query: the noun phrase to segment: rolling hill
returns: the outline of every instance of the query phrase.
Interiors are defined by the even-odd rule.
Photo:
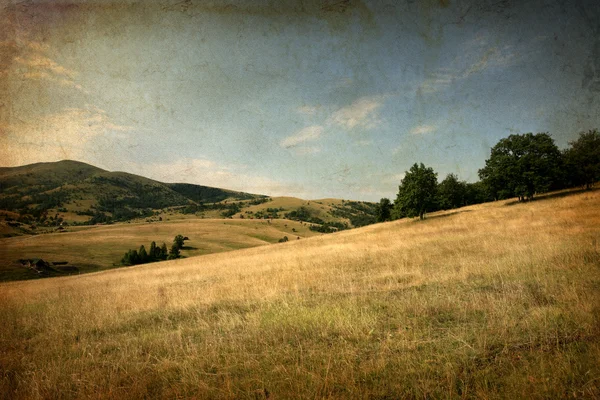
[[[501,201],[431,214],[423,221],[405,219],[271,246],[258,247],[70,277],[32,281],[0,283],[0,370],[6,371],[0,382],[0,397],[16,399],[37,398],[267,398],[284,399],[331,398],[411,399],[416,398],[497,399],[600,398],[600,190],[557,195],[548,195],[527,203]]]
[[[6,237],[55,231],[65,225],[89,225],[119,222],[156,222],[168,219],[212,218],[280,219],[285,218],[310,224],[323,233],[367,225],[375,222],[375,203],[329,199],[311,201],[290,197],[269,197],[224,189],[184,183],[165,183],[123,172],[111,172],[80,162],[66,160],[52,163],[41,163],[11,168],[0,168],[0,237]]]
[[[126,220],[151,215],[153,210],[199,203],[211,203],[227,200],[244,200],[265,197],[262,196],[191,184],[170,184],[123,172],[110,172],[81,162],[66,160],[52,163],[41,163],[11,168],[0,168],[0,210],[20,213],[22,215],[30,215],[28,222],[41,222],[40,217],[45,214],[47,218],[60,214],[61,221],[74,223],[88,221],[91,216],[92,222],[106,222],[110,220]]]

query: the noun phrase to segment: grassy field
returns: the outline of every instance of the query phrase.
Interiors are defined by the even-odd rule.
[[[522,203],[496,202],[433,215],[425,221],[404,220],[280,244],[71,277],[0,284],[0,397],[16,399],[121,398],[221,398],[231,399],[358,398],[390,399],[405,398],[540,398],[600,398],[600,190]]]
[[[138,249],[142,244],[148,249],[152,240],[160,246],[164,241],[169,248],[177,233],[189,237],[182,252],[184,257],[215,253],[276,243],[285,236],[292,240],[318,235],[299,222],[284,220],[274,220],[270,223],[262,220],[243,220],[186,218],[181,220],[167,221],[155,223],[126,223],[102,226],[80,227],[68,227],[69,232],[0,238],[0,281],[25,279],[38,277],[35,272],[22,267],[16,260],[23,259],[41,258],[47,261],[67,261],[84,272],[96,271],[110,268],[119,263],[127,249]]]

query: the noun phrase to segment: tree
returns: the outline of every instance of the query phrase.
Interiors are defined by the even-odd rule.
[[[185,238],[184,236],[179,234],[174,239],[173,244],[177,246],[179,248],[177,249],[182,249],[184,245]]]
[[[149,253],[149,257],[152,261],[160,259],[159,254],[159,248],[157,248],[155,241],[152,241],[150,247]]]
[[[600,181],[600,134],[597,129],[586,132],[582,132],[577,140],[569,143],[572,146],[564,152],[567,174],[567,181],[570,186],[583,186],[588,190],[598,181]]]
[[[126,254],[124,258],[124,264],[129,265],[135,265],[139,264],[139,259],[138,252],[135,250],[129,250]]]
[[[490,196],[486,187],[481,181],[473,183],[465,183],[465,205],[470,205],[483,203],[489,201],[494,201],[494,198]]]
[[[491,150],[490,158],[486,162],[485,167],[479,170],[479,175],[495,199],[517,196],[520,201],[533,198],[536,193],[545,192],[556,186],[560,181],[561,153],[548,133],[528,134],[522,135],[512,135],[499,141]]]
[[[424,217],[425,212],[432,210],[435,204],[435,198],[437,183],[437,175],[432,168],[425,167],[423,163],[417,164],[416,162],[405,175],[401,182],[395,203],[396,215],[405,215],[411,218],[418,215],[421,221]]]
[[[168,257],[168,259],[173,260],[171,259],[176,259],[180,257],[180,252],[179,248],[175,242],[174,242],[171,247]]]
[[[149,261],[147,252],[145,249],[144,245],[141,245],[141,246],[138,252],[139,262],[140,264],[146,263]]]
[[[166,260],[168,256],[168,252],[166,243],[163,242],[163,243],[160,249],[160,257],[158,257],[162,260]]]
[[[456,175],[451,173],[447,175],[445,179],[437,186],[437,201],[440,209],[451,209],[460,207],[465,205],[466,189],[466,183],[458,180]]]
[[[380,202],[377,204],[376,213],[376,221],[378,222],[382,222],[389,221],[391,218],[392,205],[389,199],[387,198],[381,198]]]

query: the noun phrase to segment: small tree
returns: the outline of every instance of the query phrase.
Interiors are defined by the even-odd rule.
[[[451,173],[437,186],[437,198],[438,206],[442,209],[451,209],[460,207],[465,204],[466,187],[466,183],[459,181],[456,175]]]
[[[174,242],[171,247],[168,257],[168,259],[173,260],[171,259],[176,259],[180,257],[180,251],[178,245]]]
[[[155,241],[152,241],[150,247],[149,253],[149,257],[152,261],[160,259],[159,254],[159,248],[157,248]]]
[[[416,162],[405,175],[401,182],[395,203],[396,215],[405,215],[411,218],[417,215],[423,221],[425,212],[432,210],[435,204],[435,198],[437,183],[437,175],[432,168],[425,167],[423,163],[418,164]]]
[[[173,244],[177,246],[179,248],[177,249],[182,249],[184,245],[184,241],[187,239],[184,236],[179,234],[174,239]]]
[[[380,202],[377,204],[376,213],[376,218],[377,222],[382,222],[389,221],[391,218],[392,205],[391,201],[387,198],[381,198]]]
[[[567,170],[567,181],[570,186],[583,186],[589,190],[596,182],[600,181],[600,134],[596,128],[580,135],[576,141],[570,142],[571,148],[567,149],[564,154]]]
[[[160,249],[159,258],[162,260],[166,260],[168,256],[168,252],[166,243],[163,242],[163,243]]]
[[[149,258],[146,250],[144,246],[145,245],[141,245],[139,251],[138,250],[139,263],[144,264],[142,263],[147,263],[149,260]]]

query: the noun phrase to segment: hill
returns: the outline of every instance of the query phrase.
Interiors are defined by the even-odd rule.
[[[319,234],[297,221],[279,220],[270,221],[262,220],[196,219],[180,219],[158,223],[138,223],[95,226],[71,227],[59,232],[30,236],[25,235],[0,239],[0,281],[22,280],[100,271],[121,266],[119,261],[129,249],[137,249],[143,244],[147,250],[153,240],[160,246],[163,242],[170,246],[175,236],[181,234],[189,238],[182,251],[182,256],[187,257],[228,251],[276,243],[285,236],[294,241]],[[68,265],[64,267],[58,266],[41,274],[32,269],[24,268],[20,260],[41,259],[49,263],[67,261]]]
[[[0,168],[0,210],[20,213],[22,222],[58,226],[61,222],[80,223],[87,221],[91,223],[125,220],[153,215],[154,210],[170,207],[182,207],[190,204],[219,202],[226,199],[237,200],[259,198],[259,196],[222,189],[190,184],[168,184],[124,172],[110,172],[79,162],[66,160],[52,163],[41,163],[11,168]]]
[[[0,382],[0,397],[15,398],[95,397],[162,398],[532,398],[599,398],[600,389],[600,190],[560,196],[547,196],[528,203],[495,202],[432,215],[424,221],[402,220],[276,245],[246,249],[72,277],[0,284],[0,347],[0,370],[6,372]]]
[[[53,163],[41,163],[11,168],[0,168],[0,237],[6,237],[56,231],[66,225],[90,225],[129,221],[159,221],[165,219],[213,218],[279,219],[284,218],[301,221],[324,233],[375,223],[375,203],[328,199],[311,201],[289,197],[269,197],[224,189],[184,183],[165,183],[123,172],[111,172],[80,162],[66,160]]]

